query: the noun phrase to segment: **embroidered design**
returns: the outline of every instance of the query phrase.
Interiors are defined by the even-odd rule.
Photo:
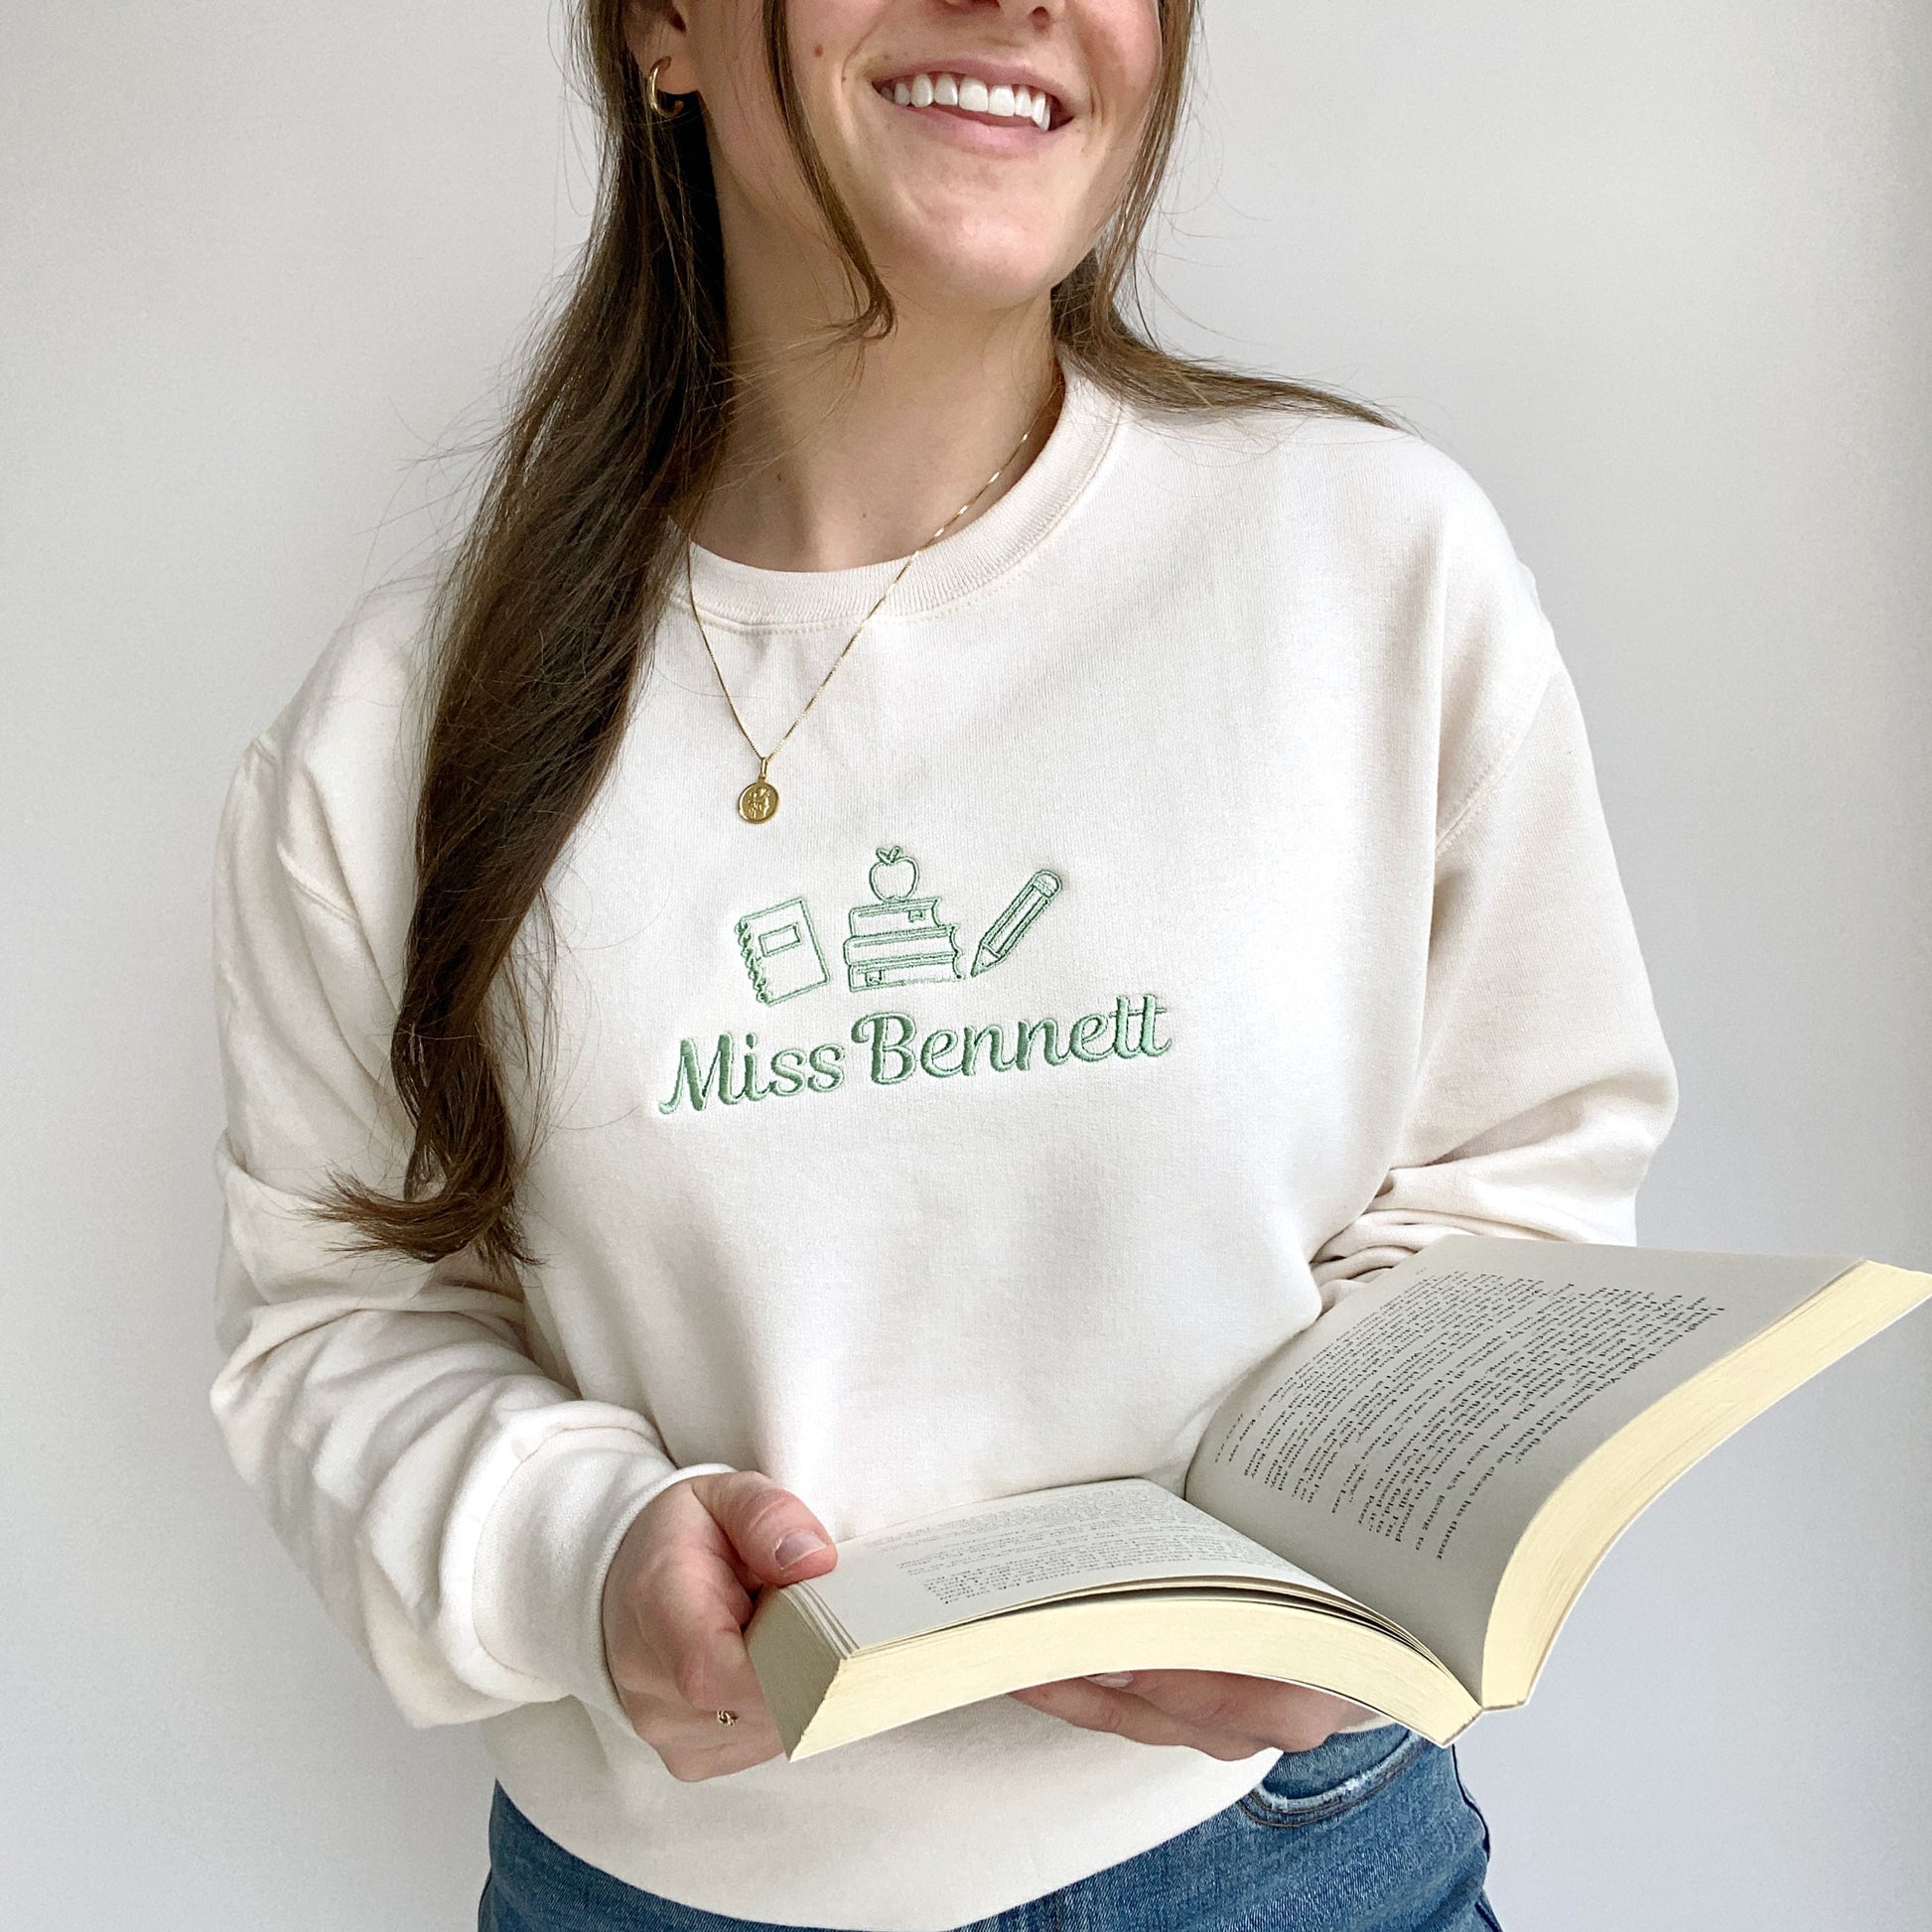
[[[981,938],[970,971],[974,977],[1001,963],[1010,953],[1062,887],[1063,881],[1053,872],[1043,869],[1035,873]]]
[[[758,999],[768,1007],[829,983],[829,972],[804,898],[797,897],[740,919],[735,927],[738,943]]]
[[[655,1105],[666,1116],[836,1092],[848,1084],[916,1090],[930,1080],[1023,1073],[1074,1064],[1159,1059],[1173,1048],[1168,1007],[1154,992],[1122,993],[1107,1006],[1067,1018],[1044,1016],[928,1027],[912,1013],[882,1006],[853,1020],[845,1038],[765,1048],[752,1032],[679,1039],[668,1095]],[[981,935],[967,969],[954,924],[938,917],[938,897],[918,895],[920,867],[902,846],[878,847],[867,877],[873,899],[850,909],[842,954],[850,990],[859,993],[979,976],[1004,962],[1065,887],[1064,876],[1046,867],[1035,871]],[[832,973],[803,895],[737,919],[734,931],[754,992],[761,1005],[774,1006],[832,983]]]
[[[1021,1019],[1012,1025],[1013,1052],[1006,1052],[1006,1026],[936,1028],[922,1034],[913,1016],[889,1009],[865,1014],[850,1028],[850,1041],[861,1050],[853,1055],[849,1077],[883,1087],[898,1086],[918,1076],[930,1078],[1021,1071],[1075,1062],[1162,1057],[1173,1048],[1173,1035],[1162,1031],[1170,1010],[1153,992],[1117,995],[1111,1009],[1088,1013],[1066,1024],[1052,1018]],[[708,1057],[694,1038],[681,1038],[670,1094],[656,1105],[661,1116],[686,1108],[700,1114],[711,1103],[728,1107],[808,1093],[829,1094],[847,1083],[846,1047],[837,1040],[764,1052],[756,1034],[719,1034]]]
[[[937,919],[937,897],[914,897],[919,876],[917,863],[898,846],[880,848],[868,879],[876,902],[851,908],[848,935],[843,950],[850,990],[857,992],[919,983],[949,981],[959,977],[956,927]]]

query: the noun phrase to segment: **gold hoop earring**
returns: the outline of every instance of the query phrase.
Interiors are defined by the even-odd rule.
[[[657,78],[659,72],[673,58],[666,55],[653,64],[646,75],[646,97],[648,111],[652,117],[666,120],[675,118],[682,113],[684,104],[681,97],[660,96]],[[674,104],[667,108],[662,104],[665,98],[672,98]]]

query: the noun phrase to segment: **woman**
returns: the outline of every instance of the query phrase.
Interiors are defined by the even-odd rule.
[[[347,626],[236,775],[222,831],[217,942],[229,1112],[217,1413],[234,1456],[294,1553],[414,1724],[483,1721],[499,1779],[481,1926],[506,1932],[572,1927],[1460,1928],[1495,1924],[1481,1893],[1488,1838],[1446,1749],[1318,1689],[1188,1671],[1039,1685],[789,1765],[740,1636],[758,1588],[823,1574],[835,1540],[964,1501],[1128,1473],[1177,1484],[1209,1412],[1246,1368],[1378,1271],[1449,1230],[1619,1241],[1676,1093],[1604,830],[1573,687],[1487,499],[1456,467],[1365,406],[1163,355],[1118,311],[1183,96],[1191,0],[589,0],[582,26],[610,136],[597,233],[505,437],[486,499],[433,596],[389,593]]]

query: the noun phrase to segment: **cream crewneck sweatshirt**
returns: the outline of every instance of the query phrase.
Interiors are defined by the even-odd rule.
[[[524,1202],[540,1263],[524,1280],[350,1254],[306,1209],[332,1168],[394,1182],[406,1139],[385,1066],[411,899],[412,761],[424,658],[421,599],[386,593],[342,631],[235,775],[220,834],[215,932],[228,1122],[216,1158],[227,1206],[212,1406],[233,1456],[290,1551],[414,1725],[478,1721],[509,1797],[568,1850],[632,1883],[713,1912],[815,1927],[930,1932],[993,1914],[1148,1849],[1234,1802],[1278,1753],[1231,1762],[1084,1730],[1001,1697],[807,1760],[681,1784],[624,1722],[601,1656],[601,1579],[630,1517],[667,1483],[702,1469],[760,1468],[847,1537],[973,1499],[1140,1472],[1177,1489],[1207,1417],[1235,1380],[1361,1280],[1450,1230],[1629,1242],[1635,1194],[1678,1097],[1602,817],[1577,699],[1525,570],[1478,486],[1421,439],[1348,420],[1153,416],[1077,376],[1037,460],[992,509],[917,560],[772,767],[782,809],[755,828],[733,806],[754,769],[685,608],[666,615],[613,773],[554,874],[557,1044]],[[730,687],[759,743],[776,739],[897,566],[776,574],[698,551],[694,585]]]

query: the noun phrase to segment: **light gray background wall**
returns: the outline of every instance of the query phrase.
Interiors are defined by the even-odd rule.
[[[497,362],[581,224],[582,199],[544,1],[42,7],[0,10],[0,838],[5,844],[5,1342],[0,1348],[0,1921],[24,1931],[340,1932],[463,1926],[482,1875],[486,1771],[471,1733],[409,1731],[322,1614],[226,1467],[206,1410],[217,1098],[207,984],[205,889],[217,799],[242,745],[281,705],[360,587],[424,539],[438,481],[414,461],[487,397]],[[1211,0],[1207,86],[1164,273],[1184,333],[1226,352],[1347,385],[1402,408],[1487,486],[1537,575],[1589,718],[1606,804],[1686,1097],[1643,1202],[1642,1238],[1657,1245],[1854,1251],[1932,1268],[1932,843],[1927,749],[1932,472],[1928,347],[1932,12],[1919,0]],[[1458,1748],[1497,1837],[1492,1888],[1510,1932],[1920,1927],[1932,1887],[1930,1320],[1918,1315],[1790,1399],[1694,1472],[1629,1531],[1583,1598],[1529,1709],[1483,1722]]]

